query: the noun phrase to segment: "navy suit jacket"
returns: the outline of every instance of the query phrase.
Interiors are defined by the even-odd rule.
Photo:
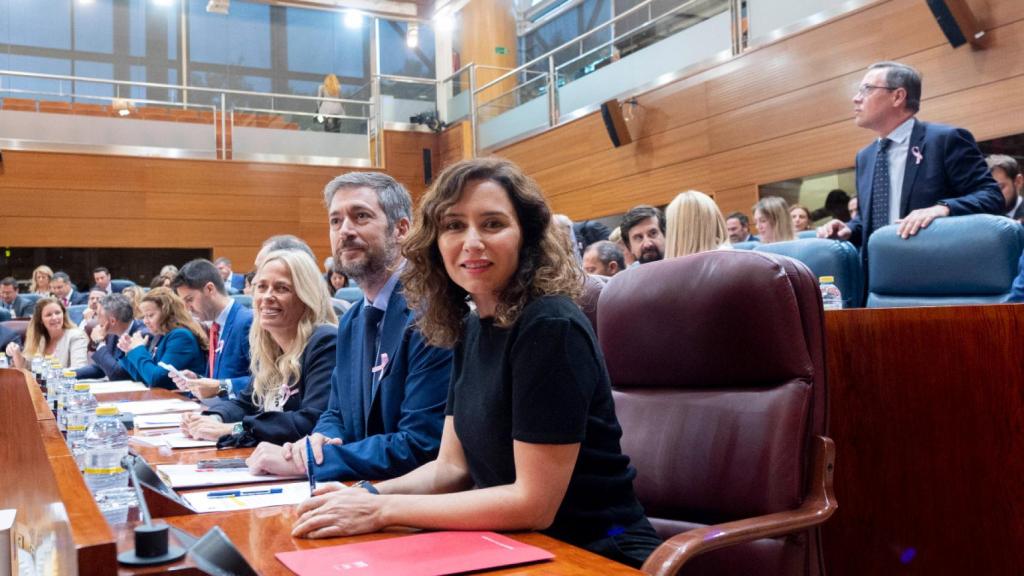
[[[291,387],[294,392],[286,401],[281,411],[263,412],[262,407],[253,403],[253,389],[250,384],[238,398],[227,400],[218,400],[203,413],[220,415],[223,422],[243,422],[246,434],[252,436],[255,440],[281,444],[298,440],[311,433],[319,417],[327,407],[331,384],[331,375],[335,366],[336,354],[337,328],[333,325],[326,324],[316,327],[301,355],[301,374],[298,382]]]
[[[110,381],[123,380],[130,380],[131,376],[128,371],[121,366],[118,361],[126,355],[116,346],[121,335],[108,333],[104,340],[104,345],[99,347],[93,352],[90,365],[76,370],[76,377],[82,379],[107,377]],[[141,321],[133,320],[126,333],[130,335],[140,331],[144,334],[149,334]]]
[[[199,375],[205,375],[207,359],[196,338],[187,328],[176,328],[160,337],[152,354],[143,345],[131,350],[119,361],[120,366],[126,370],[133,380],[143,382],[148,386],[174,390],[178,388],[171,379],[167,370],[159,366],[159,362],[167,363],[179,370],[191,370]]]
[[[248,386],[251,379],[250,370],[250,354],[249,335],[253,319],[253,314],[252,310],[235,301],[232,305],[218,338],[219,342],[214,365],[214,374],[209,376],[216,379],[230,379],[233,392],[239,394]]]
[[[80,305],[87,304],[88,300],[88,293],[85,293],[72,289],[69,299],[70,305]]]
[[[357,303],[343,317],[338,328],[337,360],[333,374],[328,408],[319,419],[315,431],[344,442],[341,446],[324,446],[324,464],[313,467],[316,480],[381,479],[396,477],[436,458],[439,447],[451,370],[452,351],[429,346],[414,325],[414,314],[408,307],[399,283],[390,297],[380,333],[380,351],[387,354],[388,361],[373,385],[370,415],[364,419],[362,382],[364,339],[363,318],[364,300]]]
[[[236,293],[242,293],[244,289],[245,285],[245,279],[244,275],[236,273],[232,273],[230,280],[230,286],[238,292]]]
[[[0,325],[0,352],[4,351],[9,343],[16,342],[20,345],[22,344],[22,336],[15,331],[4,326]]]
[[[949,207],[950,216],[983,213],[1000,215],[1005,213],[1003,197],[971,133],[964,129],[916,120],[911,134],[902,188],[899,214],[902,219],[915,209],[931,207],[941,200]],[[864,222],[870,222],[872,182],[878,146],[878,140],[858,152],[856,159],[856,178],[858,194],[858,215],[847,224],[852,233],[850,240],[856,245],[866,246],[866,238],[863,238]],[[915,147],[920,154],[920,162],[914,153]]]

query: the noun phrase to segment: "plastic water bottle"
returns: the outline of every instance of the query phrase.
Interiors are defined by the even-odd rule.
[[[833,276],[820,276],[819,280],[824,309],[828,310],[843,309],[843,299],[839,288],[835,285]]]
[[[76,373],[72,370],[58,371],[59,375],[54,378],[57,388],[57,413],[56,417],[59,430],[66,431],[66,408],[68,398],[74,390],[76,383]]]
[[[31,370],[35,377],[38,383],[42,384],[42,379],[43,365],[44,359],[40,356],[33,356],[31,360]]]
[[[0,369],[7,368],[9,368],[9,364],[8,359],[5,353],[1,352],[0,353]]]
[[[84,467],[84,459],[85,451],[84,442],[86,431],[95,419],[95,414],[97,407],[97,402],[90,390],[90,385],[86,383],[77,383],[72,393],[67,396],[65,413],[66,423],[66,440],[80,468]]]
[[[120,461],[128,452],[128,432],[118,417],[119,413],[118,408],[112,405],[100,405],[96,411],[96,419],[88,428],[85,434],[85,452],[83,472],[86,483],[92,493],[106,489],[127,486],[128,472],[121,467]]]

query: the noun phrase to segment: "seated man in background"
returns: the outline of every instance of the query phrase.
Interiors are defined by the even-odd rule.
[[[109,294],[102,290],[94,288],[88,295],[87,308],[83,310],[82,319],[79,325],[79,328],[85,329],[87,324],[92,320],[97,317],[100,309],[100,301]]]
[[[198,397],[205,399],[221,395],[232,399],[250,384],[250,351],[249,334],[253,319],[252,310],[236,302],[228,295],[222,279],[223,275],[214,264],[204,259],[196,259],[185,264],[171,283],[172,288],[196,317],[205,322],[210,322],[208,377],[200,378],[193,372],[184,370],[171,377],[180,390],[188,390]]]
[[[219,272],[226,289],[229,294],[237,294],[242,292],[244,288],[244,276],[233,272],[231,260],[225,257],[220,257],[213,263]]]
[[[603,239],[588,246],[583,255],[583,268],[586,273],[611,277],[625,269],[625,259],[623,253],[615,243]]]
[[[664,258],[666,221],[664,214],[661,210],[649,205],[640,205],[631,209],[626,213],[620,226],[622,238],[627,248],[631,251],[637,262],[641,264],[662,260]]]
[[[1024,202],[1020,194],[1024,189],[1024,174],[1021,174],[1019,164],[1015,158],[1005,155],[991,155],[986,158],[986,162],[990,169],[993,178],[999,187],[1005,201],[1006,216],[1019,221],[1024,221]]]
[[[736,212],[730,213],[726,219],[726,227],[729,237],[730,243],[735,244],[743,242],[755,241],[759,241],[759,238],[750,234],[749,225],[749,218],[741,212]]]
[[[94,269],[93,271],[94,285],[90,290],[91,291],[98,290],[104,292],[104,295],[113,293],[114,292],[111,281],[111,274],[107,268],[102,266]]]
[[[309,440],[314,454],[313,476],[318,480],[384,479],[402,475],[437,457],[439,447],[451,370],[451,350],[428,346],[415,325],[415,316],[406,303],[399,275],[404,263],[400,248],[411,227],[412,200],[403,186],[386,174],[350,172],[331,181],[323,191],[329,212],[330,237],[336,264],[348,277],[356,279],[366,297],[343,316],[338,326],[337,353],[327,411],[322,414]],[[250,471],[259,474],[306,474],[306,442],[302,440],[281,446],[262,442],[248,460]]]
[[[138,332],[144,334],[148,333],[141,321],[134,319],[134,310],[131,300],[123,294],[111,294],[100,299],[97,317],[98,323],[92,330],[90,338],[97,346],[91,358],[91,365],[76,370],[76,378],[107,378],[112,381],[132,379],[130,375],[118,362],[126,355],[117,345],[122,334],[133,335]]]
[[[7,277],[0,281],[0,309],[8,310],[12,318],[25,318],[31,316],[34,308],[34,303],[18,293],[17,281],[12,277]]]
[[[49,285],[54,296],[59,299],[66,309],[74,305],[86,304],[89,295],[77,291],[69,276],[64,271],[59,271],[54,274]]]

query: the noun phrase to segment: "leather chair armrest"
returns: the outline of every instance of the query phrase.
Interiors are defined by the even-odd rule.
[[[833,477],[835,454],[834,442],[829,438],[817,435],[813,440],[814,460],[811,491],[801,506],[793,510],[744,519],[683,532],[671,538],[656,549],[643,565],[643,572],[650,575],[667,576],[677,574],[686,562],[695,556],[720,548],[763,538],[774,537],[797,532],[823,523],[836,511],[837,504],[833,490]]]

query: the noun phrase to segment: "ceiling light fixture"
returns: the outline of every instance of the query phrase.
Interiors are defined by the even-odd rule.
[[[406,34],[406,45],[410,48],[417,48],[419,44],[419,24],[414,22],[409,22]]]
[[[215,13],[225,15],[229,14],[230,0],[209,0],[206,7],[206,11],[209,13]]]
[[[348,10],[344,12],[344,24],[346,28],[353,29],[361,28],[363,25],[364,16],[361,12],[354,10]]]

